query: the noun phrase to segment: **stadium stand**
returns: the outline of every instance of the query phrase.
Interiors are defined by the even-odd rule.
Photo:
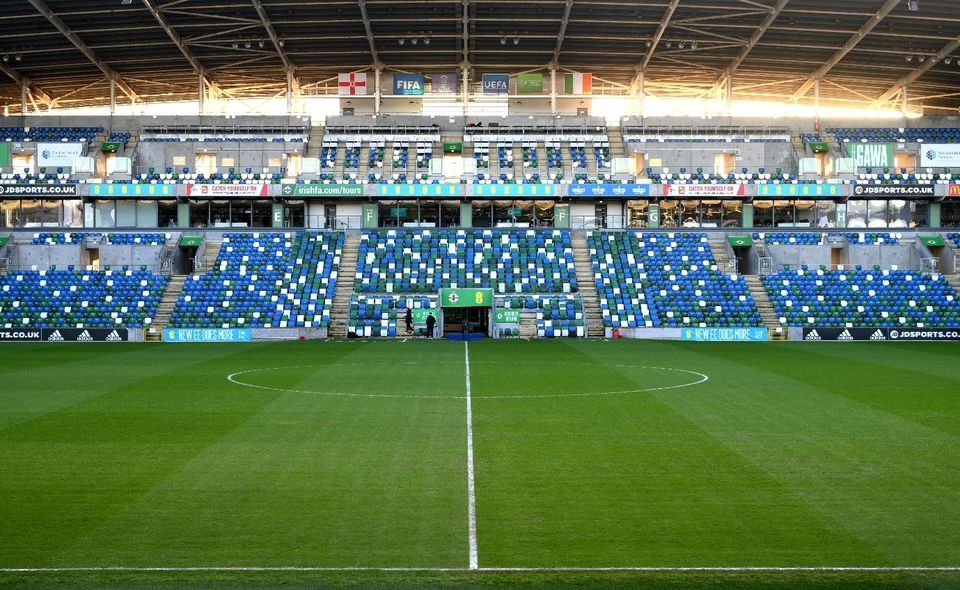
[[[496,293],[569,293],[577,291],[569,233],[559,230],[542,231],[448,230],[381,230],[364,232],[361,237],[356,283],[356,291],[364,293],[436,293],[440,288],[449,287],[493,288]]]
[[[605,327],[616,328],[659,327],[718,327],[763,325],[758,310],[744,278],[739,275],[727,275],[719,271],[705,233],[681,233],[593,232],[588,237],[594,275]]]
[[[313,232],[275,233],[230,233],[224,235],[223,244],[212,271],[202,275],[194,275],[186,282],[170,321],[172,327],[211,327],[222,328],[245,327],[327,327],[330,316],[329,308],[335,289],[340,256],[344,238],[342,233],[321,233]]]
[[[147,270],[132,270],[125,267],[120,270],[76,270],[71,267],[66,270],[35,270],[9,273],[0,277],[0,324],[7,328],[28,326],[41,327],[109,328],[114,327],[139,328],[149,324],[167,284],[164,277]]]
[[[781,323],[786,326],[862,327],[960,327],[960,307],[957,303],[957,293],[943,275],[925,275],[917,271],[899,270],[865,270],[861,268],[850,270],[810,270],[803,268],[796,270],[786,270],[763,278],[763,283]]]

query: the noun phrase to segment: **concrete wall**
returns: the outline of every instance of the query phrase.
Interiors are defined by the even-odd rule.
[[[698,168],[703,168],[704,173],[713,173],[715,169],[715,158],[718,153],[733,153],[736,158],[734,172],[739,173],[743,167],[754,173],[761,167],[771,174],[779,167],[786,173],[798,173],[798,162],[792,143],[660,143],[656,142],[640,143],[632,142],[625,147],[628,153],[644,153],[646,167],[653,168],[655,173],[664,167],[669,168],[671,173],[679,173],[681,168],[686,168],[688,173],[695,173]],[[659,164],[654,163],[659,160]]]
[[[79,244],[63,245],[43,245],[19,244],[14,247],[11,257],[11,265],[21,269],[30,269],[35,266],[40,270],[45,270],[54,265],[59,270],[65,270],[71,265],[81,269],[82,249]]]
[[[847,245],[839,258],[846,267],[854,269],[858,264],[867,270],[879,264],[885,270],[895,265],[902,269],[920,269],[921,255],[910,241],[892,245]],[[806,264],[812,271],[823,265],[830,268],[832,264],[832,250],[829,245],[809,246],[771,245],[765,245],[766,255],[772,258],[774,272],[781,270],[786,264],[795,270]]]
[[[99,250],[101,269],[110,266],[115,269],[126,265],[135,270],[142,266],[146,266],[150,270],[159,270],[160,258],[165,246],[129,245],[120,245],[102,244]]]
[[[286,154],[304,153],[307,143],[285,143],[205,142],[140,142],[137,148],[137,156],[134,166],[135,172],[146,173],[151,167],[161,174],[168,167],[172,167],[175,172],[179,173],[183,167],[188,167],[191,172],[196,172],[196,153],[214,153],[217,158],[218,173],[227,173],[232,166],[238,173],[244,173],[249,166],[254,173],[262,173],[264,168],[268,168],[270,158],[279,159],[282,167],[287,167]],[[175,157],[183,156],[186,160],[183,166],[173,164]],[[223,164],[223,158],[231,158],[234,162],[230,167]],[[279,167],[271,167],[269,173],[279,172]]]

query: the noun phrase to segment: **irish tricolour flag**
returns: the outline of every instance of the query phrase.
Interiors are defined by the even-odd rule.
[[[584,95],[592,93],[592,75],[589,73],[568,73],[564,75],[565,93],[567,94]]]

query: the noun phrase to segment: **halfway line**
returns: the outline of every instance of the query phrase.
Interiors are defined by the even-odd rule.
[[[476,514],[475,481],[473,443],[471,385],[469,351],[468,342],[465,341],[465,379],[466,401],[467,438],[468,499],[468,526],[469,548],[469,569],[478,570],[478,551],[476,527]]]

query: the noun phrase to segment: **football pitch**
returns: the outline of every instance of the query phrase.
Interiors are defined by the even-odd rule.
[[[667,587],[956,587],[960,575],[960,347],[935,343],[838,343],[726,344],[574,340],[527,342],[370,341],[263,343],[248,345],[4,345],[0,354],[0,586],[293,586],[317,583],[403,587],[485,585]]]

